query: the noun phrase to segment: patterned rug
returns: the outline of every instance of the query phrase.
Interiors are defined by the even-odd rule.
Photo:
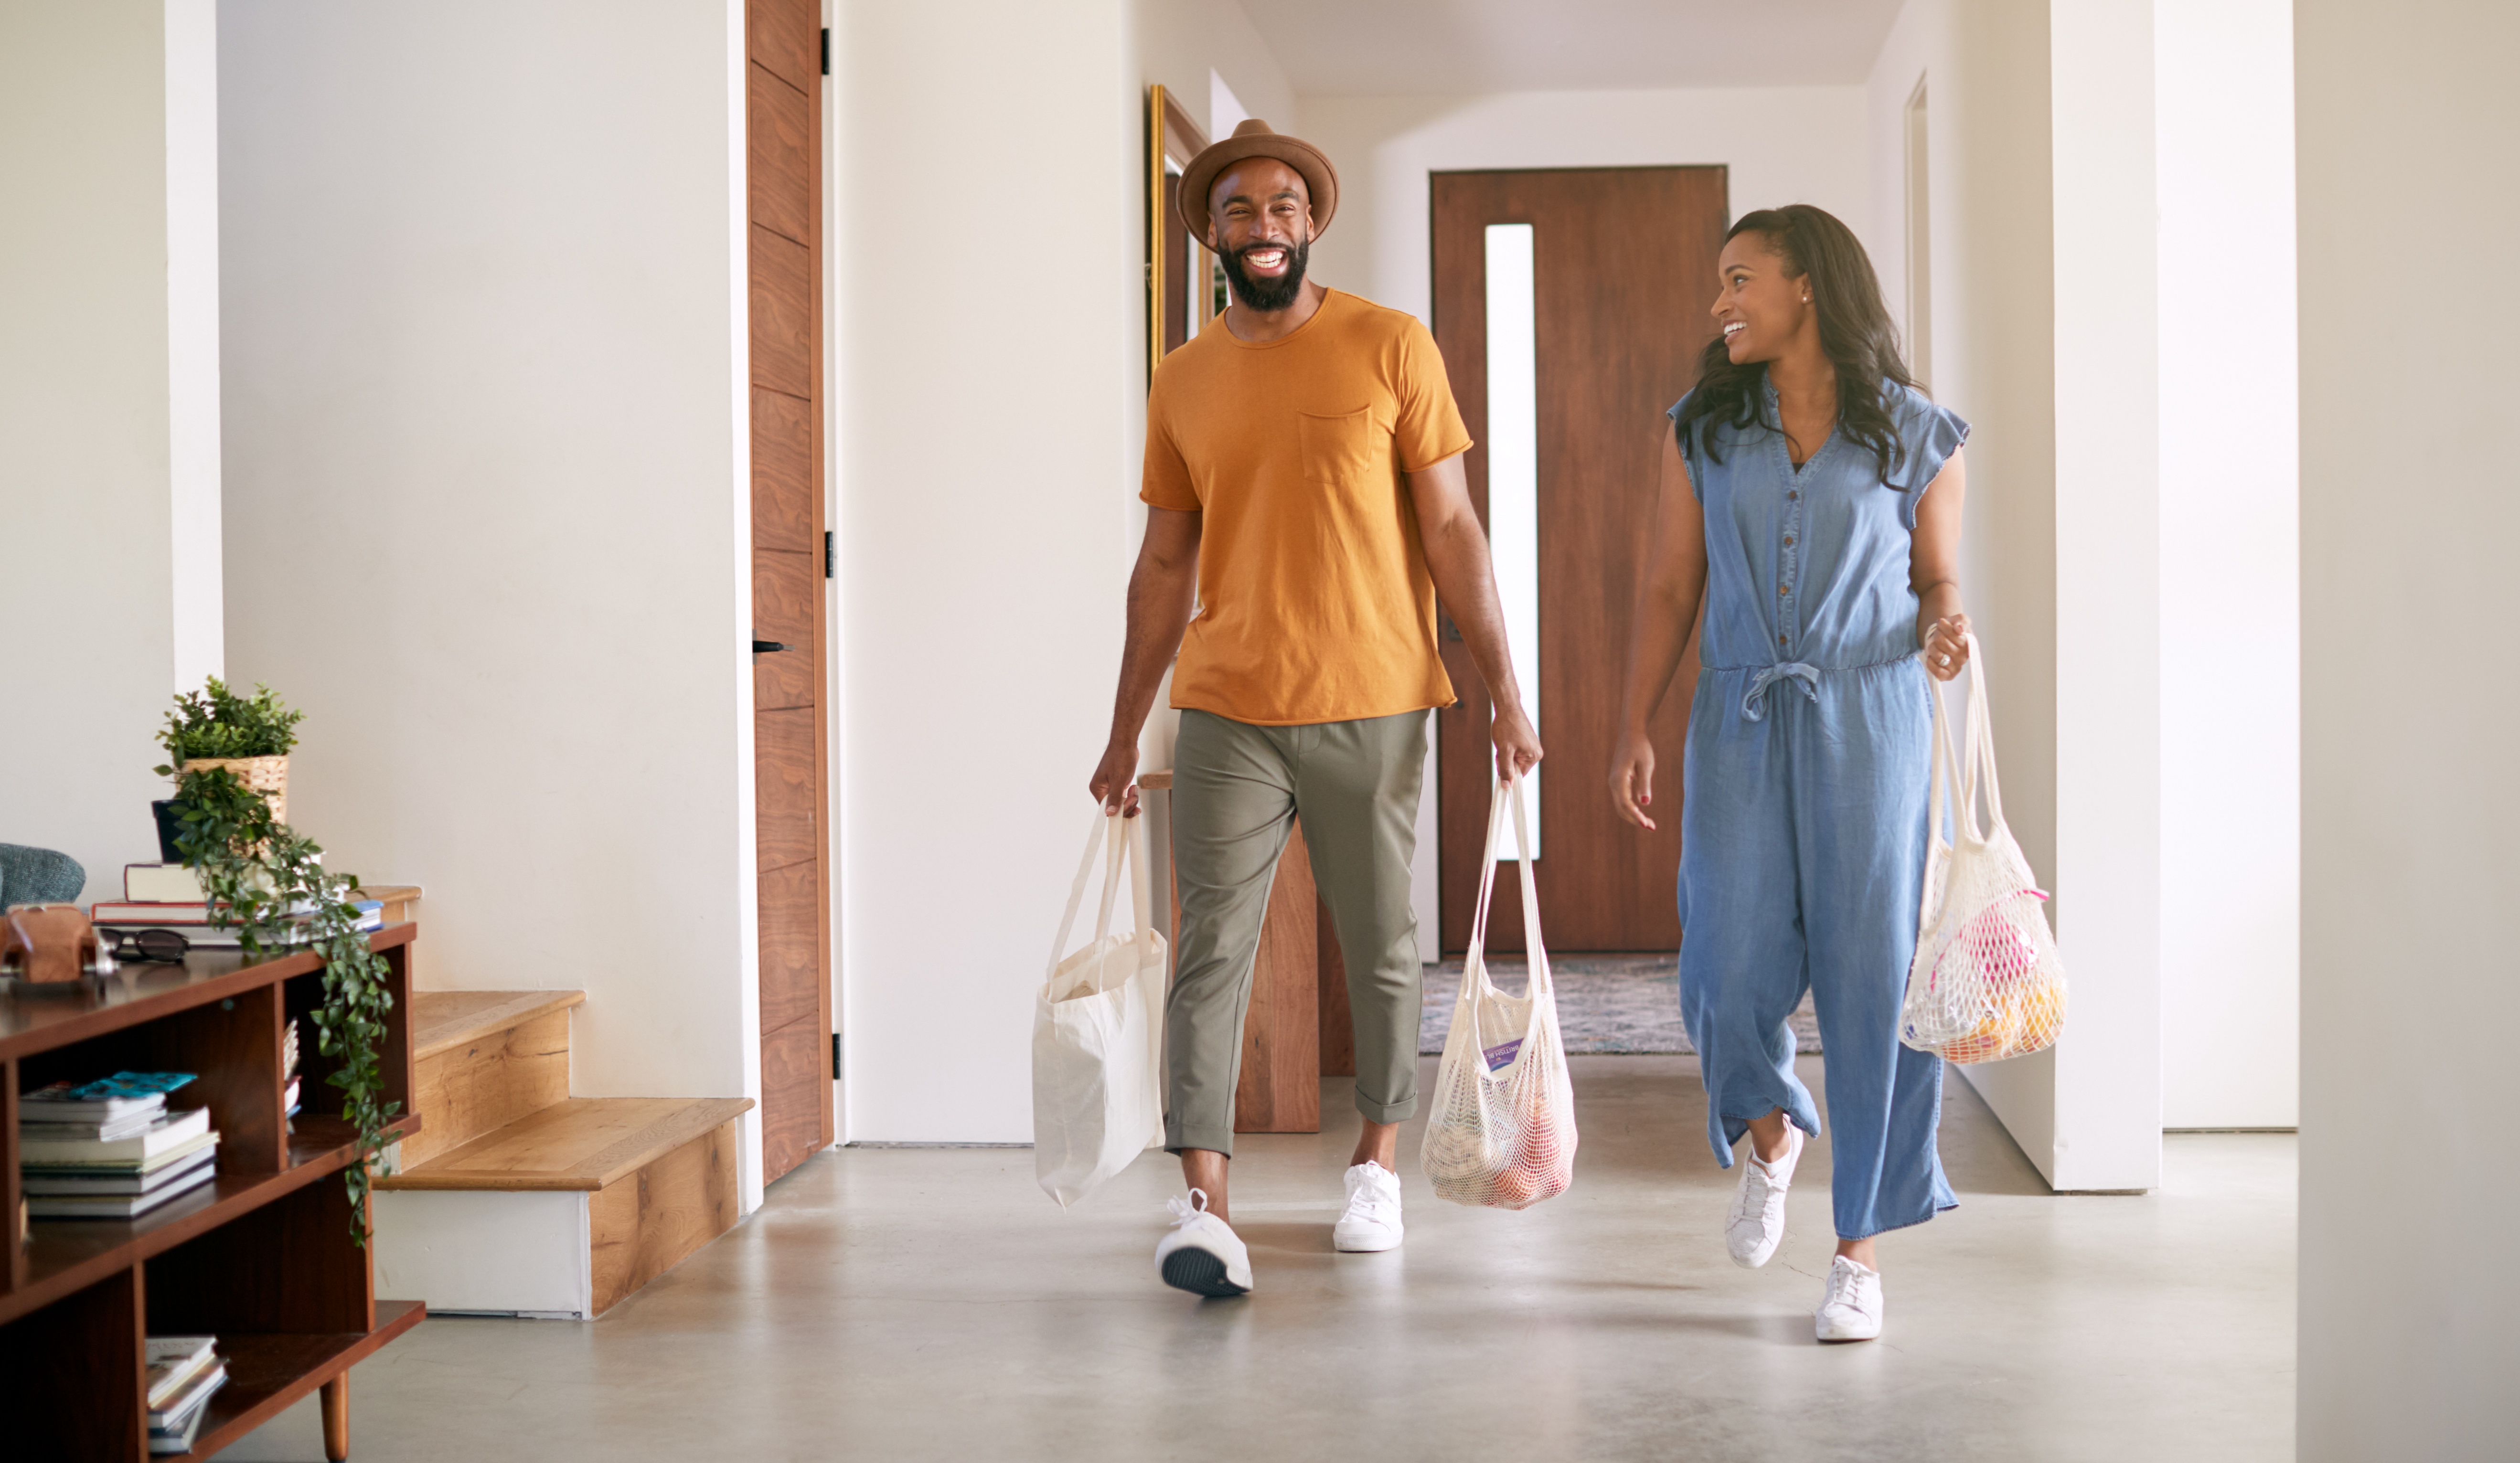
[[[1563,955],[1552,958],[1561,1034],[1568,1053],[1693,1053],[1680,1012],[1676,954],[1641,955]],[[1420,1030],[1420,1053],[1440,1054],[1464,970],[1462,957],[1425,966]],[[1790,1016],[1799,1051],[1813,1054],[1822,1050],[1809,997]],[[1519,991],[1527,979],[1527,963],[1519,956],[1489,961],[1490,979],[1508,991]]]

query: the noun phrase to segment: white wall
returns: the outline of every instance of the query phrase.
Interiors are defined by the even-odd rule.
[[[292,820],[327,846],[336,868],[425,886],[423,974],[436,988],[583,988],[572,1042],[578,1095],[758,1096],[750,775],[747,437],[742,427],[741,5],[450,2],[420,10],[291,0],[226,0],[222,17],[227,628],[231,666],[308,711],[292,775]],[[744,1147],[745,1205],[758,1203],[757,1125]]]
[[[1340,169],[1341,200],[1337,220],[1313,252],[1310,273],[1315,278],[1431,321],[1430,182],[1431,171],[1498,168],[1726,164],[1732,215],[1788,202],[1811,202],[1836,213],[1871,244],[1873,200],[1868,167],[1865,91],[1849,87],[1509,93],[1469,97],[1303,97],[1304,133]],[[1440,958],[1436,757],[1430,733],[1414,886],[1422,959]]]
[[[2520,1022],[2520,968],[2503,912],[2520,881],[2520,768],[2511,755],[2520,697],[2510,671],[2511,545],[2520,541],[2520,479],[2509,445],[2520,283],[2503,261],[2520,221],[2510,152],[2520,120],[2508,61],[2520,52],[2520,9],[2487,0],[2297,0],[2294,13],[2299,160],[2303,666],[2302,1094],[2298,1435],[2304,1460],[2446,1460],[2507,1456],[2520,1430],[2520,1396],[2510,1385],[2509,1318],[2520,1306],[2520,1275],[2498,1256],[2500,1232],[2520,1206],[2520,1171],[2508,1159],[2520,1073],[2499,1043]]]
[[[848,679],[841,779],[846,1138],[884,1141],[1029,1141],[1029,1011],[1066,882],[1095,812],[1084,786],[1105,738],[1121,637],[1129,516],[1141,447],[1128,407],[1143,398],[1143,97],[1129,11],[1117,0],[1041,7],[1008,0],[846,8],[835,30],[840,271],[839,586]],[[1056,328],[1026,327],[1008,290],[1032,302],[1057,298]],[[1045,229],[1060,243],[1052,265],[1023,262]],[[1027,147],[1012,160],[989,164],[1018,128]]]
[[[1186,112],[1216,140],[1211,123],[1211,71],[1222,78],[1248,114],[1260,117],[1282,132],[1298,132],[1298,101],[1286,73],[1240,5],[1231,0],[1140,0],[1130,8],[1141,74],[1146,83],[1159,83],[1175,94]]]
[[[1905,278],[1903,110],[1921,77],[1928,82],[1933,385],[1936,397],[1971,421],[1962,571],[1963,595],[1991,670],[1989,689],[2008,823],[2037,871],[2055,878],[2057,766],[2055,315],[2048,24],[2045,8],[1995,0],[1909,0],[1887,37],[1867,87],[1876,228],[1867,242],[1883,280]],[[1963,1072],[2036,1159],[2052,1164],[2055,1058],[2046,1054]]]
[[[203,0],[53,0],[0,8],[0,509],[11,553],[0,586],[12,692],[0,724],[0,841],[50,847],[78,858],[90,876],[85,898],[119,898],[121,864],[158,857],[148,801],[166,795],[153,737],[174,691],[220,668],[215,568],[205,582],[198,524],[217,514],[216,421],[219,386],[215,342],[215,197],[205,198],[182,165],[215,143],[215,62]]]
[[[2291,0],[2182,0],[2156,5],[2161,597],[2161,914],[2163,1123],[2169,1128],[2291,1127],[2299,1121],[2300,616]]]

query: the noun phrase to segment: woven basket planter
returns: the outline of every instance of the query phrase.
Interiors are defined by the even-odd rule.
[[[270,805],[275,821],[287,823],[287,806],[288,755],[275,755],[250,758],[191,759],[183,763],[178,770],[178,776],[198,771],[222,768],[230,770],[246,786],[263,794]]]

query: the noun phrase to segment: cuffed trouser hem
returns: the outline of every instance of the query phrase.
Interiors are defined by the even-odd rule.
[[[1407,1121],[1417,1114],[1418,1100],[1414,1094],[1399,1102],[1379,1102],[1371,1100],[1360,1091],[1355,1098],[1356,1107],[1367,1121],[1381,1124],[1394,1124]]]
[[[1229,1158],[1233,1155],[1233,1133],[1230,1124],[1221,1130],[1207,1125],[1175,1125],[1169,1122],[1166,1126],[1166,1153],[1177,1155],[1187,1150],[1214,1151]]]

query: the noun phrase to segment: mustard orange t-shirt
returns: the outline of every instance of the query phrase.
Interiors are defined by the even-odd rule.
[[[1202,512],[1198,611],[1188,628],[1173,678],[1173,704],[1255,725],[1303,725],[1376,717],[1452,704],[1456,696],[1438,655],[1435,596],[1403,473],[1422,469],[1470,447],[1436,344],[1416,317],[1330,289],[1313,318],[1284,338],[1257,343],[1237,339],[1220,316],[1159,365],[1150,390],[1142,500],[1155,508]]]

